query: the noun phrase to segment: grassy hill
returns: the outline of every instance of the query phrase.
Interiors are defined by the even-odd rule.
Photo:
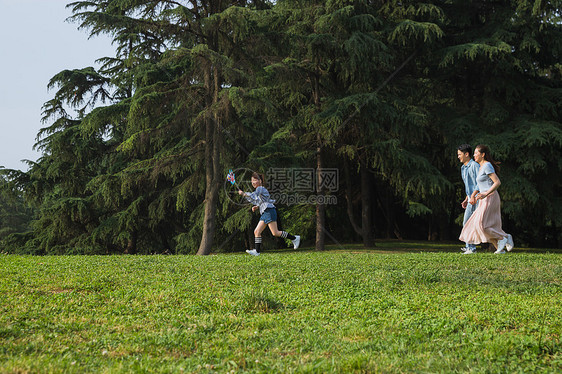
[[[254,372],[258,373],[399,372],[560,372],[562,368],[561,334],[562,330],[562,254],[529,250],[501,255],[486,253],[467,256],[452,251],[458,247],[421,243],[386,242],[370,252],[348,245],[321,253],[308,251],[270,252],[256,258],[242,254],[207,256],[114,256],[98,257],[76,256],[46,257],[0,256],[0,373],[50,372],[103,373],[145,372],[166,373]]]

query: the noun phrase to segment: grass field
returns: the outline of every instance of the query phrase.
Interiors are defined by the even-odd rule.
[[[323,252],[272,252],[256,258],[242,254],[207,256],[112,256],[100,257],[72,256],[50,257],[0,256],[0,373],[112,373],[145,372],[166,373],[255,372],[268,373],[379,372],[390,373],[413,372],[454,372],[495,373],[562,372],[562,254],[530,250],[502,255],[488,253],[466,256],[452,252],[452,248],[431,243],[381,243],[376,251],[364,251],[354,247]]]

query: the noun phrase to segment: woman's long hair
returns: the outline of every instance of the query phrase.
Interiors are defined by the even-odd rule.
[[[496,174],[499,173],[500,169],[499,162],[496,161],[492,158],[490,150],[486,145],[477,145],[475,148],[479,150],[479,152],[484,154],[484,160],[485,160],[491,163],[493,167]]]

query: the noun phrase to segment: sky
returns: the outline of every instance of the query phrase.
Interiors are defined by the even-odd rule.
[[[64,7],[73,0],[0,0],[0,162],[0,166],[11,169],[28,170],[28,165],[20,160],[26,159],[35,161],[42,155],[33,148],[39,130],[52,124],[41,122],[41,110],[44,103],[54,97],[55,89],[48,91],[47,86],[50,79],[64,69],[78,69],[90,66],[99,67],[95,60],[102,57],[114,56],[114,49],[108,36],[97,36],[89,39],[88,30],[78,30],[78,24],[67,22],[67,18],[72,15],[71,10]]]

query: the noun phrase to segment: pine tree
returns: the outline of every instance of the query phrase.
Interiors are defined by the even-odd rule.
[[[103,158],[106,151],[106,146],[100,133],[85,138],[81,127],[83,118],[89,107],[93,105],[99,100],[108,100],[109,96],[108,90],[109,81],[91,68],[63,71],[52,78],[49,84],[50,88],[59,87],[54,98],[43,106],[43,121],[54,120],[52,125],[42,129],[38,135],[40,139],[35,146],[44,153],[37,162],[31,163],[29,171],[18,176],[17,181],[24,189],[26,198],[38,208],[37,219],[33,223],[35,237],[26,245],[33,251],[61,254],[66,253],[71,249],[90,247],[90,234],[98,219],[97,211],[86,188],[89,180],[99,172],[99,163]],[[70,105],[77,109],[77,118],[72,118],[64,105]]]
[[[291,120],[278,132],[286,136],[296,132],[309,157],[314,154],[317,168],[321,168],[323,159],[334,152],[358,166],[362,182],[362,227],[352,224],[364,239],[365,245],[372,246],[372,194],[370,178],[374,170],[380,179],[392,184],[407,207],[410,200],[419,201],[429,195],[436,195],[451,187],[436,168],[420,153],[420,144],[429,137],[430,129],[424,107],[418,104],[416,90],[428,89],[411,77],[413,69],[402,69],[422,47],[428,48],[443,35],[440,28],[434,23],[409,19],[393,14],[387,7],[366,2],[348,1],[325,1],[302,4],[297,1],[278,2],[278,11],[287,18],[289,40],[284,41],[289,57],[269,67],[277,79],[272,92],[280,95],[276,101],[282,104]],[[323,249],[324,220],[322,206],[317,206],[317,249]],[[411,14],[431,19],[441,17],[438,10],[421,5],[410,10]],[[354,215],[350,206],[350,219]]]
[[[119,86],[130,86],[132,95],[123,142],[117,149],[139,162],[131,163],[119,175],[127,180],[126,187],[135,186],[141,190],[128,192],[139,197],[128,209],[129,213],[139,212],[138,207],[146,211],[150,221],[166,222],[171,209],[191,210],[190,228],[184,233],[181,224],[170,225],[180,229],[177,239],[181,246],[189,245],[196,232],[200,231],[201,238],[197,254],[208,254],[212,248],[218,219],[217,213],[223,169],[221,162],[224,157],[224,132],[235,119],[228,93],[244,79],[244,69],[253,67],[245,53],[252,30],[251,7],[256,11],[267,6],[267,2],[227,2],[217,1],[191,2],[141,1],[133,3],[116,1],[111,3],[80,2],[72,4],[77,12],[75,18],[82,20],[82,26],[91,28],[92,32],[113,32],[122,50],[133,51],[135,66],[131,67],[107,59],[115,70],[106,69],[107,74],[115,74]],[[137,225],[141,216],[133,215],[134,219],[128,221]],[[158,187],[158,192],[150,193],[147,189]],[[160,46],[166,46],[167,52],[159,52]],[[93,6],[93,11],[83,11]]]

